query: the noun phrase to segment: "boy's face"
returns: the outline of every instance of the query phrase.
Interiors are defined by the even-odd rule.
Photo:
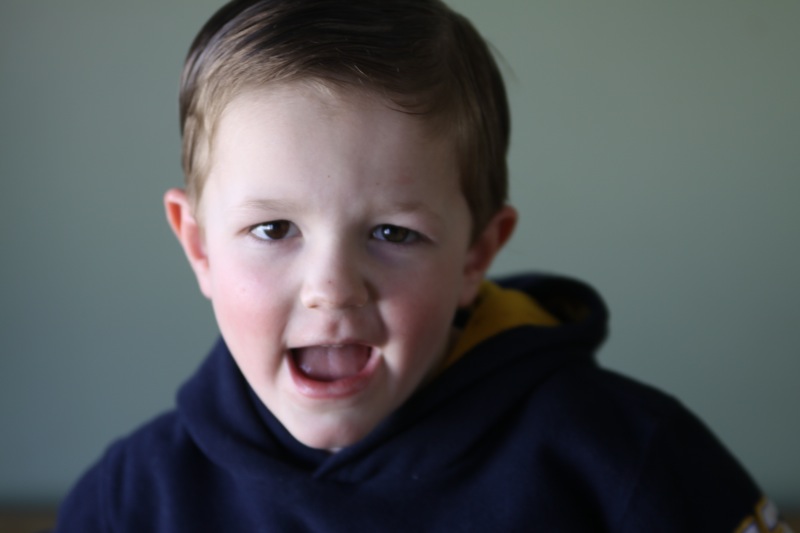
[[[215,137],[212,164],[198,212],[199,227],[180,191],[170,191],[166,199],[171,221],[186,250],[205,296],[211,299],[220,330],[243,375],[266,406],[299,441],[311,447],[335,450],[361,439],[434,373],[447,351],[455,308],[470,303],[497,247],[480,240],[470,245],[470,214],[459,183],[454,149],[448,139],[434,137],[422,119],[389,108],[387,103],[366,93],[345,94],[292,85],[238,95],[221,117]]]

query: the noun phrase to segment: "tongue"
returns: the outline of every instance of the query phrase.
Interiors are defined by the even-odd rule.
[[[299,348],[292,351],[298,368],[309,378],[320,381],[335,381],[356,375],[364,368],[370,356],[370,349],[363,345],[348,345],[344,346],[318,346]]]

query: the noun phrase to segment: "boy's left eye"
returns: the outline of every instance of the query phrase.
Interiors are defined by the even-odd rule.
[[[377,239],[397,244],[409,244],[415,242],[421,238],[420,234],[413,230],[399,226],[388,224],[382,224],[373,229],[372,236]]]

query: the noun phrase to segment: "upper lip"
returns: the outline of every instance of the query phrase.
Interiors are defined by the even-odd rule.
[[[363,345],[371,348],[373,344],[360,339],[345,338],[347,339],[332,340],[328,339],[314,340],[309,342],[305,342],[290,347],[290,349],[295,349],[314,346],[336,348],[351,345]]]

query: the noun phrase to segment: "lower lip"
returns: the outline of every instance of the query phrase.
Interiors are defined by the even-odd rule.
[[[322,399],[326,400],[347,398],[356,395],[367,388],[378,369],[380,358],[375,355],[374,350],[364,368],[357,374],[343,379],[332,381],[320,381],[309,378],[298,369],[292,357],[288,356],[292,379],[297,389],[303,396],[313,399]]]

